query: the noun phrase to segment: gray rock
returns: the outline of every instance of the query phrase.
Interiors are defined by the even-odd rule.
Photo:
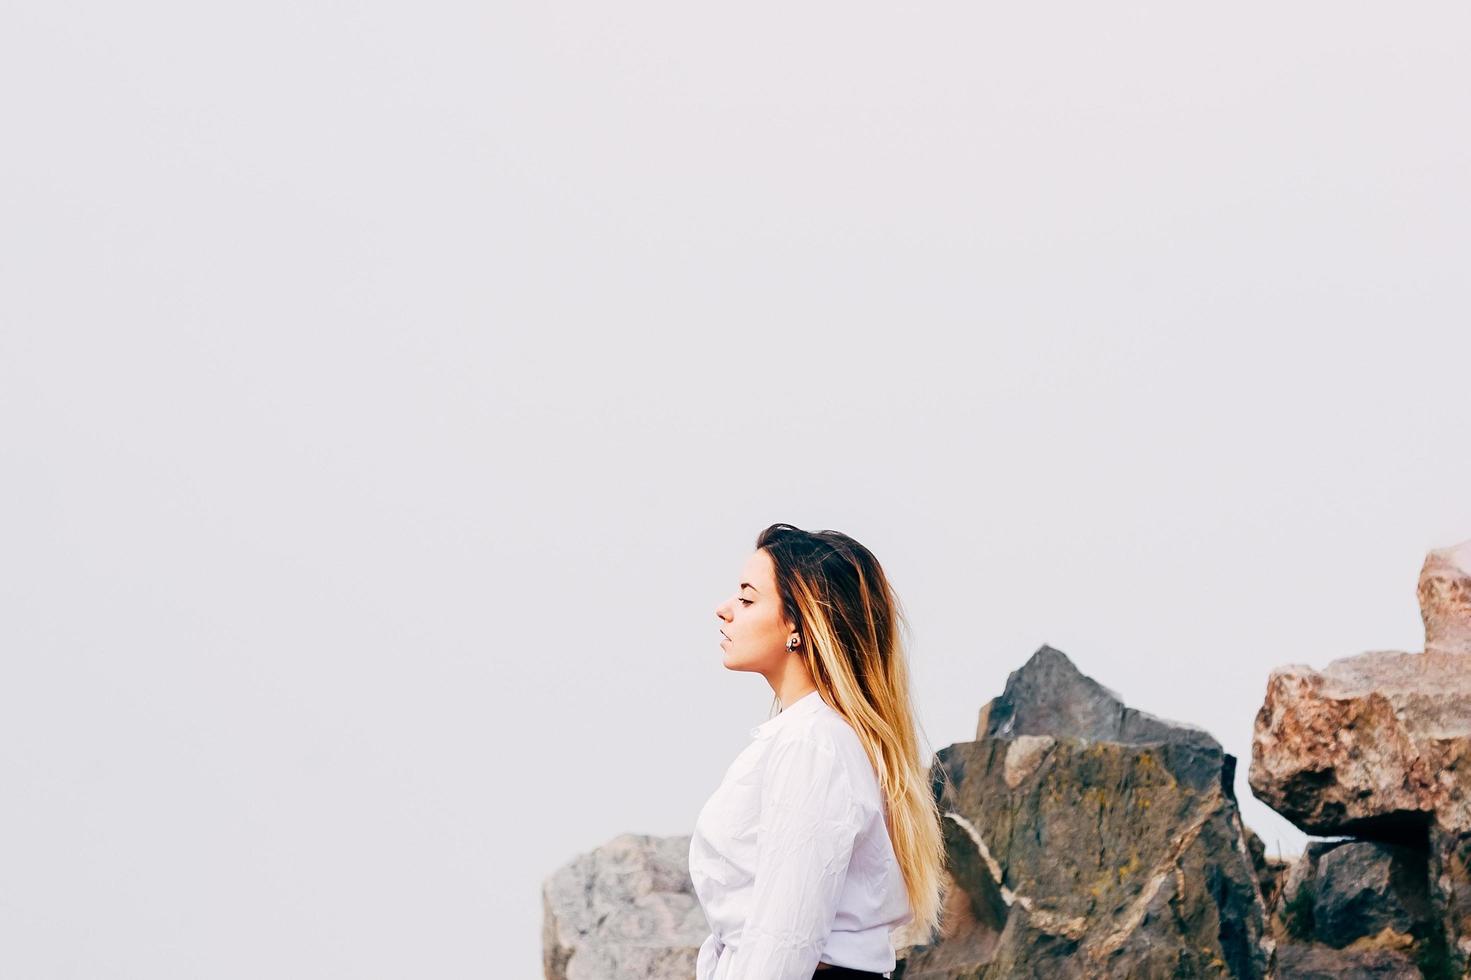
[[[1412,956],[1403,950],[1371,948],[1339,950],[1324,946],[1290,943],[1277,947],[1275,980],[1422,980],[1423,975]]]
[[[1346,842],[1328,850],[1317,860],[1313,912],[1317,939],[1340,949],[1358,939],[1377,936],[1388,928],[1399,934],[1424,936],[1430,927],[1431,917],[1425,853],[1408,847],[1371,842]]]
[[[1258,835],[1247,828],[1245,832],[1246,844],[1264,903],[1270,909],[1275,902],[1277,894],[1288,874],[1291,865],[1290,861],[1268,856],[1265,845]]]
[[[1276,976],[1283,978],[1333,976],[1352,977],[1411,976],[1445,980],[1461,976],[1453,948],[1446,943],[1442,909],[1436,903],[1433,888],[1434,873],[1428,866],[1424,848],[1378,842],[1346,841],[1314,841],[1292,865],[1281,888],[1281,898],[1274,910],[1271,927],[1276,949]]]
[[[1005,692],[982,711],[977,740],[940,750],[933,777],[946,821],[946,842],[965,909],[935,945],[910,948],[901,975],[909,980],[1034,977],[1083,978],[1265,977],[1268,955],[1263,939],[1264,909],[1230,785],[1234,760],[1204,731],[1131,710],[1113,693],[1081,673],[1057,650],[1045,646],[1008,679]]]
[[[1186,744],[1220,752],[1221,745],[1204,729],[1163,719],[1126,706],[1117,694],[1080,672],[1066,655],[1044,643],[1022,667],[1009,675],[1002,695],[982,709],[976,738],[1013,738],[1024,735],[1077,738],[1133,745],[1165,743]]]
[[[699,946],[710,930],[696,899],[688,871],[689,836],[664,838],[624,833],[591,852],[579,855],[543,882],[543,955],[545,980],[688,980],[693,975]]]

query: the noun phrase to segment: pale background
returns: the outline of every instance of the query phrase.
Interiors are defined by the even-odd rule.
[[[1421,644],[1414,583],[1425,549],[1471,537],[1467,305],[1471,240],[1471,14],[1464,4],[856,4],[116,3],[25,0],[0,16],[0,786],[0,975],[18,978],[523,978],[540,976],[541,881],[563,863],[623,832],[682,835],[771,700],[762,678],[723,671],[714,614],[761,527],[778,520],[851,532],[884,560],[913,621],[916,701],[931,748],[972,737],[978,708],[1044,640],[1142,709],[1204,725],[1239,757],[1244,814],[1274,849],[1297,850],[1302,838],[1250,798],[1244,781],[1252,722],[1271,666]]]

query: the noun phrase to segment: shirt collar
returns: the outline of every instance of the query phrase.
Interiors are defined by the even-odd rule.
[[[797,716],[814,712],[826,707],[818,691],[814,689],[786,706],[779,714],[756,727],[751,729],[750,733],[753,738],[763,739],[771,736],[781,726]]]

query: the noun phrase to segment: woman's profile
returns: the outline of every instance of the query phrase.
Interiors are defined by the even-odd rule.
[[[759,534],[733,594],[716,608],[726,669],[762,673],[782,710],[751,731],[752,742],[737,756],[698,816],[688,858],[696,895],[712,930],[699,950],[695,980],[832,980],[886,977],[898,965],[891,931],[900,928],[926,942],[940,925],[944,856],[940,824],[926,761],[920,755],[900,628],[904,621],[897,598],[874,554],[846,534],[773,524]]]

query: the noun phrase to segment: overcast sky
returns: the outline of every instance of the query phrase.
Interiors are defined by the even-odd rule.
[[[978,710],[1043,641],[1141,709],[1205,726],[1237,757],[1245,819],[1284,853],[1304,840],[1246,789],[1251,729],[1272,666],[1422,644],[1414,585],[1425,550],[1471,537],[1467,394],[1471,244],[1470,14],[1464,4],[1000,4],[378,3],[21,2],[0,17],[0,783],[0,974],[31,979],[539,977],[542,881],[564,863],[624,832],[682,836],[772,700],[762,677],[723,670],[715,616],[761,528],[775,521],[847,531],[876,551],[908,607],[918,711],[931,749],[973,738]]]

